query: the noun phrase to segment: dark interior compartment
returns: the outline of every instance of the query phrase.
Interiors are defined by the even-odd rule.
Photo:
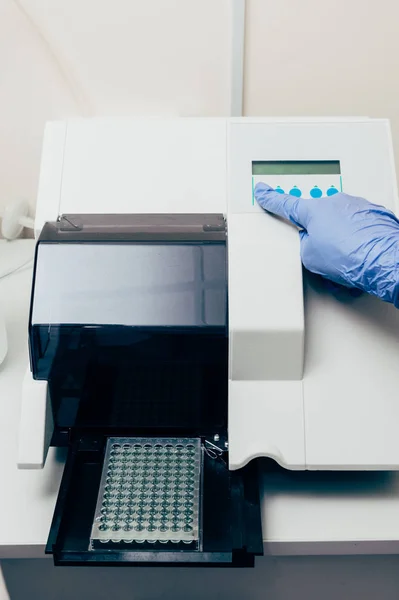
[[[224,327],[203,331],[186,329],[167,331],[146,330],[141,331],[128,327],[103,326],[96,328],[66,326],[52,327],[53,331],[50,335],[48,329],[41,326],[35,326],[34,336],[53,336],[56,355],[49,378],[50,392],[56,428],[99,429],[110,431],[134,429],[135,434],[148,431],[154,436],[160,431],[167,435],[172,431],[184,431],[184,435],[209,435],[215,433],[226,434],[227,425],[228,340]]]

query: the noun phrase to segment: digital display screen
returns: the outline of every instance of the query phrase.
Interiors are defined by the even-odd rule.
[[[252,175],[333,175],[341,174],[340,166],[340,162],[338,161],[252,161]]]

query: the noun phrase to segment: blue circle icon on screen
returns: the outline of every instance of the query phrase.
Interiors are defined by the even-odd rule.
[[[334,186],[331,186],[327,191],[327,196],[331,196],[338,193],[338,189]]]
[[[301,197],[302,193],[302,191],[296,186],[295,186],[290,190],[289,194],[293,196],[300,197]]]
[[[275,191],[281,194],[284,194],[285,193],[283,189],[279,186],[278,185],[275,189]]]
[[[322,196],[322,192],[318,186],[315,186],[311,189],[310,194],[312,198],[319,198]]]

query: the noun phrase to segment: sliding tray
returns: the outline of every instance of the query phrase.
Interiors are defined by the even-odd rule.
[[[83,436],[70,448],[45,552],[53,554],[55,565],[180,565],[249,567],[254,565],[254,556],[262,554],[263,549],[256,462],[238,471],[230,472],[227,467],[227,453],[212,442],[201,438],[123,437]]]

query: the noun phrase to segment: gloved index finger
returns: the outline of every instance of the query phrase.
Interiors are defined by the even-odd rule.
[[[282,194],[274,191],[272,187],[264,183],[259,183],[255,185],[254,194],[255,198],[260,206],[267,211],[284,218],[290,221],[299,227],[306,228],[309,220],[308,207],[306,200],[286,194]]]

